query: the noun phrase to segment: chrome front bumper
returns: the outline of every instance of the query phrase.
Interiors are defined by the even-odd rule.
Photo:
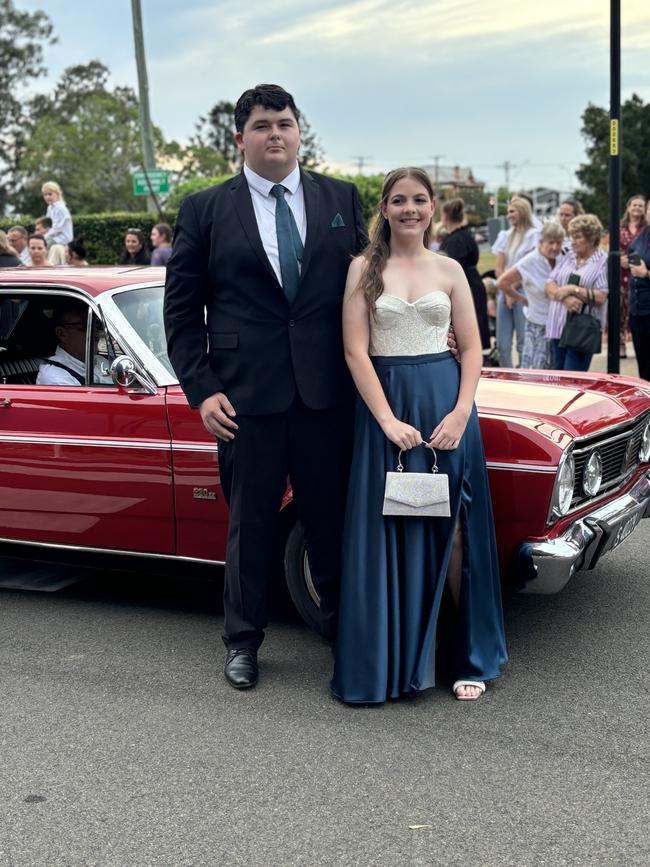
[[[522,543],[517,552],[517,571],[522,593],[550,594],[559,592],[575,572],[583,570],[592,570],[604,555],[615,548],[631,534],[641,519],[650,516],[650,471],[646,471],[626,493],[578,519],[566,529],[562,535],[546,541]]]

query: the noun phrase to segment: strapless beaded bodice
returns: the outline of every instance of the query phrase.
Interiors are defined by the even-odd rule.
[[[396,296],[384,293],[376,301],[376,316],[370,318],[370,342],[369,355],[374,356],[398,356],[419,355],[443,352],[448,349],[447,340],[451,317],[451,302],[449,296],[441,290],[435,290],[410,303]]]

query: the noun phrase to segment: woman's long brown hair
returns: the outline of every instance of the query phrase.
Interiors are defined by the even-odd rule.
[[[369,233],[370,241],[362,254],[366,262],[357,290],[363,293],[369,310],[374,314],[377,300],[384,291],[383,272],[390,254],[390,237],[391,233],[389,223],[382,213],[381,206],[386,204],[392,189],[398,181],[410,176],[423,185],[432,200],[435,196],[430,177],[425,170],[417,167],[401,167],[390,172],[385,176],[378,212],[371,224]],[[431,241],[432,226],[430,222],[424,233],[423,246],[428,249]]]

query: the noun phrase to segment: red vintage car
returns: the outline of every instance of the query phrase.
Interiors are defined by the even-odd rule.
[[[31,558],[47,559],[51,552],[109,554],[205,563],[224,562],[228,513],[220,487],[217,446],[185,399],[166,354],[162,313],[164,270],[155,268],[1,269],[0,287],[0,544]],[[591,570],[602,557],[622,543],[650,511],[650,383],[628,377],[570,373],[485,370],[477,398],[490,481],[503,579],[526,591],[558,592],[576,570]],[[68,385],[36,385],[39,368],[55,349],[54,321],[57,308],[70,299],[81,301],[87,321],[85,373],[80,382]],[[305,620],[318,629],[318,596],[312,584],[302,536],[288,492],[283,505],[285,573],[292,598]]]

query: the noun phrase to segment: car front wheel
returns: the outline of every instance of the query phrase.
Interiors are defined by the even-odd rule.
[[[300,523],[295,523],[287,538],[284,561],[286,582],[293,603],[298,612],[308,626],[321,635],[325,635],[325,629],[320,609],[320,599],[312,578],[305,542],[304,532]]]

